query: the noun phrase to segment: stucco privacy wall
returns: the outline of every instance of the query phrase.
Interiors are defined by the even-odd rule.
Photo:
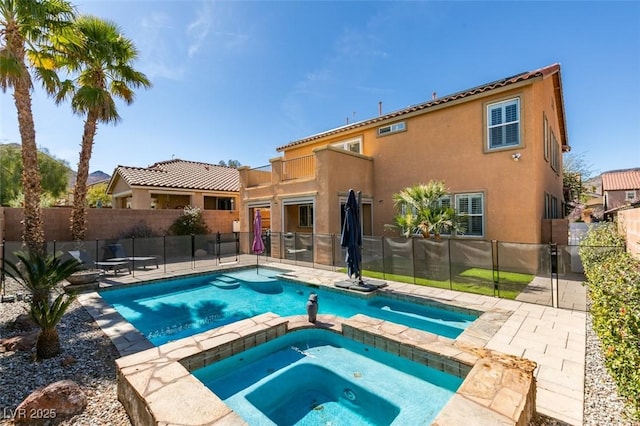
[[[161,235],[165,235],[167,230],[183,212],[182,210],[161,210],[105,209],[89,209],[86,235],[85,240],[106,239],[113,238],[136,225],[143,222]],[[72,208],[50,208],[42,210],[43,215],[45,238],[48,240],[67,241],[71,239],[69,224]],[[20,241],[22,237],[22,229],[21,222],[23,218],[22,208],[0,208],[4,212],[0,216],[0,234],[6,241]],[[238,220],[238,212],[226,210],[202,210],[203,217],[211,232],[231,233],[233,220]]]
[[[621,233],[626,236],[627,251],[633,255],[636,258],[640,260],[640,208],[634,208],[636,209],[620,210],[618,213],[618,225]]]

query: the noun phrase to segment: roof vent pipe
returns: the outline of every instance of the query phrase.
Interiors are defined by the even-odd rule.
[[[437,95],[435,91],[432,93],[432,100],[433,100],[437,99]]]
[[[382,101],[379,101],[379,116],[383,115],[382,114]]]

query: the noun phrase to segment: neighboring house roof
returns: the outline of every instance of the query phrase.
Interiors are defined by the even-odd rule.
[[[634,169],[618,170],[602,173],[602,187],[603,191],[631,190],[640,189],[640,168],[636,168]]]
[[[407,114],[413,113],[439,105],[458,100],[525,81],[540,77],[544,78],[551,75],[556,75],[558,79],[555,89],[559,100],[559,120],[560,124],[562,148],[564,152],[570,151],[567,134],[566,132],[564,106],[560,76],[560,64],[556,63],[533,71],[524,72],[519,74],[449,95],[416,105],[410,106],[404,109],[370,119],[339,127],[298,140],[277,148],[277,152],[328,136],[358,128],[372,125],[380,122],[402,117]]]
[[[175,159],[170,161],[159,162],[145,168],[137,167],[118,166],[115,170],[108,186],[107,193],[111,192],[117,176],[123,179],[129,186],[158,187],[195,190],[239,192],[239,174],[238,169],[205,163]]]

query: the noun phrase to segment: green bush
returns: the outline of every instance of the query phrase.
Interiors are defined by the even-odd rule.
[[[595,228],[591,228],[586,238],[582,242],[579,250],[588,284],[594,330],[598,334],[604,354],[606,365],[612,377],[616,381],[620,395],[626,398],[636,420],[640,419],[640,262],[624,250],[624,239],[618,235],[615,224]]]
[[[204,220],[200,208],[188,206],[185,207],[182,215],[169,227],[169,235],[198,235],[207,234],[210,232]]]
[[[152,229],[147,223],[143,221],[139,221],[138,223],[120,233],[117,238],[120,239],[143,238],[150,238],[159,236],[157,232]]]

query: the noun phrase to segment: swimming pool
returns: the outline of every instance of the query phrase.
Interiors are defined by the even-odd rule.
[[[217,395],[250,425],[303,425],[334,424],[384,425],[430,424],[462,383],[463,378],[448,374],[321,329],[307,329],[293,332],[192,372],[195,376]]]
[[[283,279],[281,271],[264,268],[251,268],[225,272],[159,281],[144,285],[139,285],[101,291],[100,296],[150,340],[156,346],[210,329],[268,312],[283,316],[306,315],[306,302],[311,291],[319,296],[319,314],[331,314],[348,318],[356,314],[362,314],[456,339],[478,316],[446,309],[445,305],[439,306],[414,303],[383,295],[368,295],[360,297],[340,291],[309,286]]]

